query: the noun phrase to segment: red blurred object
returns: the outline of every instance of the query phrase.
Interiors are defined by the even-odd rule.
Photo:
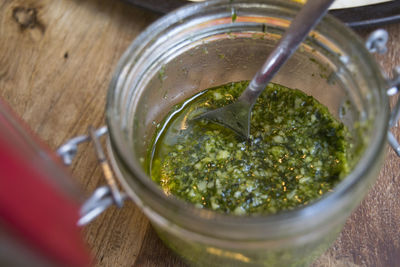
[[[69,181],[70,177],[55,155],[36,138],[32,134],[16,117],[5,103],[0,100],[0,242],[1,238],[14,241],[0,244],[0,262],[9,262],[16,265],[24,261],[22,254],[20,260],[14,257],[6,259],[8,252],[4,252],[5,245],[14,246],[10,243],[17,243],[15,249],[23,247],[23,251],[30,251],[38,262],[60,266],[88,266],[90,262],[90,257],[81,237],[79,228],[76,224],[79,217],[79,196]],[[35,265],[30,258],[26,258],[31,267]]]

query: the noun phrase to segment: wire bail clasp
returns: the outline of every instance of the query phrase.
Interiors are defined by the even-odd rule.
[[[65,165],[70,165],[73,159],[76,155],[78,151],[78,145],[85,142],[92,141],[93,143],[98,162],[102,169],[107,185],[97,188],[94,192],[83,204],[80,210],[80,214],[81,216],[77,223],[80,226],[86,225],[98,216],[113,204],[120,208],[123,206],[123,202],[127,197],[127,195],[119,191],[118,187],[109,163],[100,142],[99,138],[107,133],[107,127],[104,126],[96,130],[93,126],[89,126],[88,130],[89,134],[76,137],[69,140],[57,150],[57,154],[61,157]]]
[[[386,45],[389,38],[388,32],[382,29],[377,29],[370,34],[367,39],[365,45],[369,52],[383,54],[387,52],[387,48]],[[393,127],[397,126],[400,115],[400,97],[396,104],[393,108],[390,115],[389,122],[389,129],[387,134],[388,142],[398,156],[400,157],[400,145],[390,129]],[[396,95],[399,91],[400,83],[400,66],[396,66],[393,71],[393,79],[386,78],[388,84],[388,88],[386,92],[388,96],[392,96]]]
[[[392,79],[388,79],[389,84],[389,88],[386,93],[390,96],[397,94],[399,92],[400,84],[400,66],[398,66],[394,68],[393,73],[393,77]],[[398,122],[400,118],[400,98],[399,98],[396,103],[392,110],[389,121],[389,126],[390,128],[398,126]],[[388,141],[390,145],[394,150],[399,157],[400,157],[400,145],[399,143],[391,131],[389,129],[388,134]]]

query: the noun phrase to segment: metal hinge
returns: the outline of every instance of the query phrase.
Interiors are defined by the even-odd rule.
[[[388,33],[382,29],[378,29],[371,33],[367,39],[366,44],[366,48],[372,53],[378,53],[383,54],[387,52],[387,49],[386,45],[389,38]],[[393,127],[397,127],[398,121],[400,117],[400,98],[392,110],[389,121],[388,141],[390,145],[394,150],[399,157],[400,155],[400,145],[398,141],[393,134],[390,129]],[[387,94],[390,96],[394,96],[399,92],[400,82],[400,66],[397,66],[393,71],[393,78],[387,78],[388,85]]]
[[[78,151],[78,145],[85,142],[91,141],[93,142],[98,161],[102,169],[107,185],[97,188],[94,192],[83,204],[80,211],[81,216],[77,223],[80,226],[85,225],[90,222],[102,213],[110,206],[114,204],[119,208],[123,206],[123,202],[127,198],[126,194],[119,191],[117,184],[110,166],[101,144],[99,138],[107,133],[107,127],[104,126],[96,130],[90,125],[88,129],[89,134],[76,137],[71,139],[57,149],[57,153],[63,160],[64,164],[69,165],[71,164]]]

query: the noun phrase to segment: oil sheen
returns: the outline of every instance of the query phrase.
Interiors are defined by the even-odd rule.
[[[252,111],[251,124],[251,134],[249,140],[244,140],[232,131],[214,123],[204,120],[192,119],[204,112],[233,102],[247,86],[248,81],[240,81],[227,84],[206,90],[175,106],[160,124],[151,144],[145,165],[151,177],[163,190],[168,195],[187,201],[198,207],[236,215],[253,214],[268,214],[295,208],[310,203],[329,191],[349,172],[347,158],[348,144],[347,139],[348,129],[330,113],[328,109],[311,96],[307,95],[301,91],[270,83],[258,99]]]

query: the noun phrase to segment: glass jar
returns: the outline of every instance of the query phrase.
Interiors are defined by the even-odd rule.
[[[352,171],[334,190],[312,203],[298,209],[265,216],[233,216],[196,208],[192,205],[165,195],[161,188],[151,180],[142,164],[159,121],[163,118],[173,105],[204,89],[229,82],[251,79],[288,26],[299,9],[297,4],[287,1],[272,1],[218,0],[189,5],[177,10],[161,18],[148,27],[131,45],[120,61],[111,83],[107,99],[106,116],[110,135],[108,147],[112,165],[127,194],[141,207],[162,239],[167,245],[193,265],[219,266],[224,265],[275,266],[298,266],[307,265],[326,250],[336,237],[348,216],[366,194],[369,186],[376,178],[384,155],[389,113],[386,91],[387,84],[379,68],[355,33],[330,16],[326,16],[272,81],[293,88],[298,88],[313,96],[328,107],[330,111],[347,125],[352,135],[353,149]]]

